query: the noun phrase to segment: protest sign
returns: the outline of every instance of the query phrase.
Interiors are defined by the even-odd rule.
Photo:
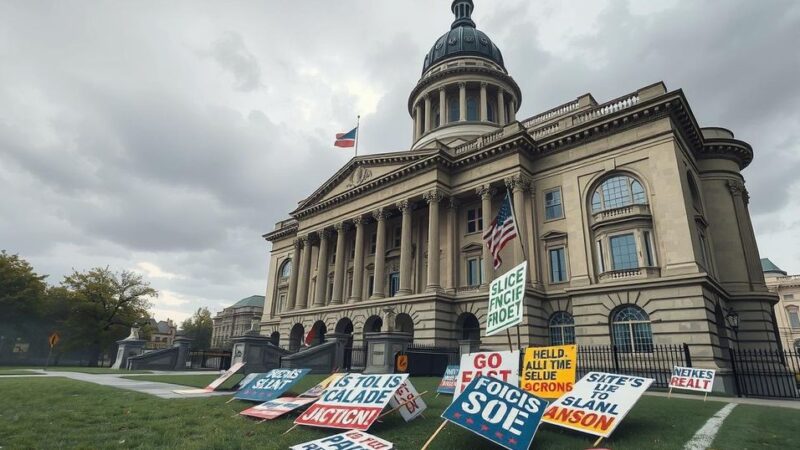
[[[523,310],[522,306],[524,299],[527,269],[527,260],[491,282],[489,292],[489,300],[487,318],[486,335],[490,336],[522,322]]]
[[[281,397],[274,400],[271,400],[247,409],[239,414],[259,418],[267,420],[271,420],[296,409],[316,401],[314,398],[286,397]]]
[[[715,376],[715,370],[711,369],[700,369],[675,366],[669,382],[669,389],[682,389],[698,391],[709,393],[712,389]]]
[[[519,379],[518,373],[519,365],[519,351],[499,351],[497,352],[481,352],[462,355],[459,373],[454,394],[454,400],[475,377],[482,376],[487,376],[499,379],[518,387]]]
[[[577,358],[577,350],[576,345],[564,345],[560,346],[540,347],[530,347],[526,349],[525,355],[521,372],[522,376],[521,386],[525,390],[544,398],[557,398],[570,391],[575,383]]]
[[[442,394],[453,394],[455,390],[457,379],[459,372],[459,365],[448,365],[437,389],[437,393]]]
[[[469,383],[462,394],[440,416],[495,443],[511,450],[528,449],[540,424],[548,402],[505,382],[490,377],[480,376]]]
[[[654,380],[649,378],[597,372],[590,372],[573,386],[573,390],[553,402],[547,409],[542,421],[552,424],[602,437],[609,437],[614,430]]]
[[[252,373],[248,374],[241,380],[235,385],[233,386],[233,390],[238,390],[245,386],[247,386],[255,377],[263,375],[262,373]]]
[[[366,433],[358,431],[349,431],[343,433],[319,439],[290,447],[290,450],[390,450],[394,448],[392,443]]]
[[[408,422],[419,416],[427,407],[426,403],[422,399],[410,380],[407,380],[398,387],[388,404],[391,408],[395,408],[399,407],[399,411],[404,420]]]
[[[230,368],[204,388],[200,389],[196,389],[174,390],[173,392],[180,394],[201,394],[215,391],[226,381],[239,371],[245,366],[245,362],[238,362],[231,366]]]
[[[347,374],[340,373],[334,373],[300,395],[302,397],[317,397],[321,396],[324,390],[332,383],[338,380]]]
[[[275,369],[266,374],[262,374],[254,379],[235,394],[234,398],[241,400],[258,401],[264,402],[277,398],[295,384],[311,370],[309,369]]]
[[[295,420],[295,424],[366,431],[378,417],[383,409],[403,382],[407,380],[408,374],[368,375],[349,374],[334,382],[326,388],[319,400],[310,407]]]

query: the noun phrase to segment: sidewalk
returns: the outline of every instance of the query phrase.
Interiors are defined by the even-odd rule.
[[[800,410],[800,400],[784,400],[776,399],[754,398],[722,397],[708,396],[707,401],[747,405],[751,405],[771,407],[776,407]],[[673,392],[671,397],[676,398],[703,401],[703,396],[699,395],[676,393]],[[643,395],[659,397],[668,397],[667,392],[647,392]]]

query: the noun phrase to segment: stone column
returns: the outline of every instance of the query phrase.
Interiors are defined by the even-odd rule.
[[[402,200],[396,204],[397,208],[401,211],[402,215],[401,245],[400,264],[400,272],[399,289],[396,295],[407,295],[412,292],[411,287],[412,252],[411,213],[411,206],[408,200]]]
[[[528,246],[529,273],[532,285],[537,286],[541,286],[540,265],[538,242],[538,217],[539,211],[537,205],[534,185],[531,181],[528,186],[527,193],[529,197],[529,205],[527,206],[526,225],[528,220],[531,222],[530,229],[530,233],[526,242]]]
[[[342,304],[343,298],[343,292],[345,272],[345,261],[346,255],[345,238],[348,228],[344,222],[341,222],[334,225],[334,227],[337,233],[337,243],[335,259],[335,266],[333,290],[330,304]]]
[[[298,274],[298,288],[297,295],[298,299],[295,305],[295,309],[306,309],[308,306],[308,290],[310,278],[311,249],[312,243],[309,235],[301,238],[303,249],[301,257],[301,265],[302,269],[298,268],[300,271]]]
[[[363,272],[364,270],[363,263],[364,259],[363,250],[364,220],[360,215],[352,220],[356,228],[355,239],[355,250],[353,270],[353,286],[351,291],[351,295],[348,301],[353,302],[362,301]]]
[[[487,88],[488,82],[480,82],[480,120],[484,122],[488,121],[488,111],[487,92]]]
[[[386,215],[383,209],[381,208],[372,213],[377,223],[376,240],[376,250],[374,258],[374,272],[373,293],[370,298],[375,299],[385,298],[385,285],[386,281],[385,272],[386,234]]]
[[[454,290],[457,286],[457,260],[458,248],[457,244],[458,222],[457,218],[458,202],[456,198],[451,197],[448,203],[448,207],[447,245],[447,271],[448,277],[446,281],[445,289],[450,290]]]
[[[524,208],[524,195],[529,183],[525,178],[519,175],[515,175],[505,179],[505,183],[507,188],[512,194],[513,209],[514,217],[517,228],[518,235],[516,239],[517,243],[512,243],[514,246],[514,251],[515,265],[522,263],[525,258],[524,252],[522,247],[527,238],[526,232]]]
[[[294,247],[291,261],[292,266],[289,280],[288,297],[288,310],[295,310],[298,284],[298,275],[301,243],[300,239],[296,239],[292,242]]]
[[[439,102],[440,118],[439,127],[447,123],[447,119],[446,118],[447,114],[446,95],[446,91],[444,87],[440,87],[439,90]]]
[[[458,84],[459,88],[459,113],[460,117],[459,118],[460,121],[466,121],[467,117],[466,110],[466,82],[461,82]]]
[[[422,117],[422,108],[418,103],[415,107],[415,134],[414,136],[415,140],[419,139],[422,134],[422,124],[423,126]]]
[[[432,127],[433,123],[431,119],[431,96],[426,94],[424,100],[424,132],[426,133],[430,131]]]
[[[491,207],[491,199],[496,190],[488,185],[483,185],[476,190],[477,194],[481,197],[482,203],[482,225],[483,223],[482,233],[485,233],[488,229],[490,224],[493,219]],[[482,257],[484,265],[484,278],[482,279],[481,288],[487,288],[490,281],[494,278],[493,259],[487,245],[483,242],[482,247]]]
[[[504,93],[502,88],[498,87],[497,90],[497,109],[498,125],[502,126],[506,125],[505,108]]]
[[[427,283],[426,290],[429,292],[436,292],[441,290],[440,279],[440,254],[439,223],[439,203],[443,197],[443,193],[437,189],[424,193],[424,199],[429,203],[428,248]]]
[[[328,240],[330,236],[330,232],[327,230],[322,230],[318,232],[319,240],[319,249],[317,265],[317,278],[314,305],[316,307],[325,306],[325,296],[327,287],[328,249]]]
[[[516,119],[516,101],[512,99],[510,102],[509,109],[509,122],[514,122]]]

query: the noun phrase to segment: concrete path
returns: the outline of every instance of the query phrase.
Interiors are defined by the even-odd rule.
[[[46,371],[30,369],[41,375],[9,375],[0,378],[38,377],[62,377],[122,389],[148,394],[167,399],[204,397],[226,395],[231,395],[231,392],[207,392],[195,394],[179,394],[172,391],[181,390],[193,389],[192,387],[151,381],[141,381],[123,378],[128,376],[147,375],[183,375],[216,374],[220,372],[162,372],[151,374],[92,374],[77,372],[71,372],[51,370]]]
[[[713,402],[720,402],[732,404],[753,405],[771,407],[776,407],[800,410],[800,400],[784,400],[776,399],[754,398],[722,397],[708,396],[706,401]],[[698,395],[675,393],[673,392],[671,397],[685,399],[703,401],[703,396]],[[666,397],[669,395],[665,392],[646,392],[644,395],[660,397]]]

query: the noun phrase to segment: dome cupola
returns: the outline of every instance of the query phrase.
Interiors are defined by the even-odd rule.
[[[508,75],[501,52],[486,34],[478,30],[471,16],[474,8],[473,0],[454,0],[450,6],[455,17],[450,30],[437,39],[425,57],[421,77],[409,98],[409,111],[414,121],[413,149],[425,148],[437,140],[450,146],[465,142],[502,127],[514,120],[521,101],[521,92],[515,81]]]

